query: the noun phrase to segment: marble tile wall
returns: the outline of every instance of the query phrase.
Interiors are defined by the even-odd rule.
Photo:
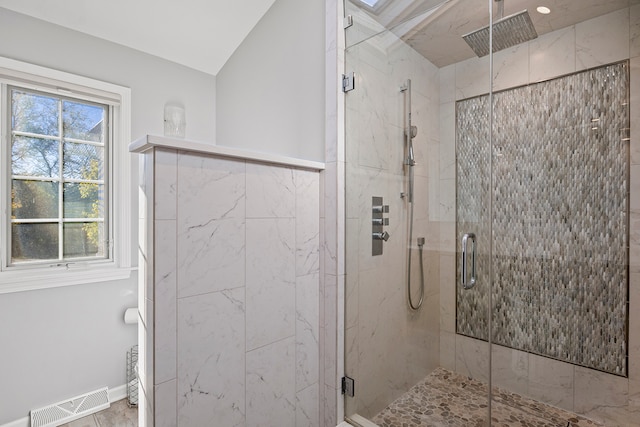
[[[345,256],[346,260],[345,349],[345,374],[356,380],[356,396],[345,398],[345,414],[371,417],[431,372],[439,364],[439,323],[440,289],[438,281],[440,268],[438,252],[439,242],[439,212],[435,190],[429,183],[438,176],[437,148],[439,131],[438,112],[439,102],[438,69],[423,58],[392,34],[384,33],[349,49],[346,58],[346,70],[356,72],[356,90],[346,95],[346,201]],[[416,239],[423,236],[426,240],[423,256],[425,284],[425,302],[419,311],[413,312],[408,308],[406,284],[408,202],[400,196],[408,188],[403,169],[404,145],[405,96],[400,89],[408,79],[412,79],[412,118],[419,131],[414,142],[416,159],[414,224],[412,248],[412,287],[415,302],[420,282],[419,255]],[[384,255],[371,256],[371,205],[373,196],[383,197],[384,203],[389,205],[389,226],[385,227],[391,236],[384,246]]]
[[[640,186],[640,140],[638,121],[640,114],[640,5],[636,5],[544,35],[525,44],[497,53],[494,59],[494,88],[501,89],[527,84],[623,60],[630,59],[631,112],[630,169],[629,318],[629,378],[616,376],[504,347],[494,346],[493,361],[493,381],[498,384],[535,398],[600,420],[611,426],[630,426],[640,419],[640,319],[638,308],[640,304]],[[455,101],[489,92],[488,58],[474,58],[440,69],[440,160],[455,153],[455,123],[452,119]],[[443,275],[441,282],[441,324],[440,349],[442,366],[484,379],[487,375],[488,356],[486,347],[469,341],[474,339],[458,335],[451,329],[455,300],[447,290],[456,288],[456,275]],[[451,213],[441,223],[440,263],[443,268],[455,269],[455,215]],[[453,192],[455,188],[447,175],[441,173],[439,189],[444,193]],[[456,202],[442,198],[443,212],[453,212]],[[522,63],[527,61],[529,68],[522,68]],[[450,357],[455,354],[455,363]]]
[[[156,148],[141,156],[146,171],[144,188],[147,202],[156,207],[140,216],[149,227],[143,252],[150,275],[146,301],[151,313],[141,329],[146,336],[148,364],[142,368],[147,377],[144,383],[146,425],[167,426],[238,425],[320,426],[320,312],[320,174],[316,171],[237,160],[176,150]]]

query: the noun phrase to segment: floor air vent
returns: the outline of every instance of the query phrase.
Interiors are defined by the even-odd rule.
[[[31,423],[31,427],[54,427],[83,417],[99,411],[106,408],[110,407],[108,392],[108,388],[106,387],[101,389],[51,405],[31,411],[30,415]]]

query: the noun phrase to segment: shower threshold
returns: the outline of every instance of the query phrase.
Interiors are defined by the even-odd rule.
[[[363,417],[358,414],[355,414],[346,418],[344,424],[345,425],[341,424],[337,427],[379,427],[374,423],[364,417]]]
[[[441,368],[437,369],[370,420],[380,427],[438,427],[442,426],[453,427],[485,427],[487,411],[487,384]],[[556,427],[603,427],[600,423],[578,415],[502,389],[493,387],[492,426],[506,427],[515,426]]]

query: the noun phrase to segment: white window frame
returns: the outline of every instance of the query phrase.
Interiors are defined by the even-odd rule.
[[[125,87],[6,58],[0,56],[0,87],[2,94],[0,113],[0,132],[2,139],[0,154],[0,209],[0,242],[0,258],[0,294],[14,292],[116,280],[130,278],[132,269],[132,220],[133,214],[131,192],[131,156],[128,150],[131,132],[131,90]],[[111,214],[112,260],[104,260],[53,264],[44,264],[40,267],[21,268],[17,266],[8,266],[7,252],[10,242],[7,225],[10,220],[10,177],[7,168],[9,164],[8,115],[4,108],[8,108],[7,86],[14,86],[103,103],[110,105],[113,132],[110,137],[111,160],[110,193]]]

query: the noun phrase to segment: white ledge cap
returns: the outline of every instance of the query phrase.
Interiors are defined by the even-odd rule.
[[[135,153],[142,153],[153,148],[173,149],[201,153],[230,158],[280,165],[292,167],[319,171],[325,169],[325,164],[320,162],[294,158],[268,153],[257,152],[229,147],[215,145],[210,143],[206,143],[166,137],[148,135],[136,140],[129,145],[129,151]]]

